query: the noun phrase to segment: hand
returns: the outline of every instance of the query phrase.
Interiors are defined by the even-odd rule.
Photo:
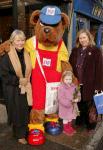
[[[100,91],[97,90],[95,90],[95,94],[96,94]]]
[[[19,83],[21,86],[26,86],[28,82],[27,78],[20,78]]]
[[[76,103],[79,102],[79,99],[77,98],[75,99],[74,99],[71,101]]]

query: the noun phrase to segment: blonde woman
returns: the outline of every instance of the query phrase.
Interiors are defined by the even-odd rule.
[[[10,51],[4,55],[0,58],[0,74],[3,84],[4,97],[6,102],[6,106],[8,115],[8,123],[12,126],[15,137],[17,138],[19,143],[23,144],[27,144],[26,137],[28,131],[29,111],[29,105],[31,105],[32,98],[31,95],[31,86],[30,82],[31,70],[31,63],[30,58],[28,54],[24,49],[25,40],[26,38],[24,33],[20,30],[14,30],[10,37]]]
[[[102,84],[101,84],[103,79],[102,68],[103,70],[102,61],[102,54],[99,48],[96,47],[93,39],[94,39],[91,34],[87,29],[82,29],[77,33],[76,44],[76,45],[72,50],[69,60],[72,66],[74,74],[77,78],[79,81],[81,88],[81,95],[82,99],[81,100],[78,104],[80,112],[80,117],[77,117],[76,123],[78,124],[76,125],[86,125],[86,126],[89,132],[90,131],[96,127],[96,120],[97,116],[95,107],[94,105],[93,96],[95,92],[95,90],[99,90],[98,91],[102,90]]]

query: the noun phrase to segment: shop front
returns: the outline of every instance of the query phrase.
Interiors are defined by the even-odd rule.
[[[76,34],[80,29],[85,28],[89,29],[89,30],[92,34],[98,47],[102,47],[103,43],[103,8],[102,3],[99,2],[101,1],[91,0],[74,0],[74,4],[73,8],[74,6],[73,19],[73,28],[72,32],[73,40],[72,47],[73,45],[74,47]]]

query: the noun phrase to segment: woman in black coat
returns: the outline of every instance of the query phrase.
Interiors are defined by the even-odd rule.
[[[92,36],[88,30],[87,29],[83,29],[78,32],[76,40],[76,47],[73,48],[71,53],[69,61],[72,66],[74,74],[77,78],[80,84],[81,90],[81,102],[78,103],[79,108],[80,112],[80,115],[81,116],[77,117],[76,123],[77,125],[81,125],[85,124],[88,130],[94,129],[96,126],[96,120],[97,116],[95,107],[93,99],[93,96],[96,91],[101,91],[103,86],[102,84],[103,78],[102,69],[103,71],[102,58],[102,54],[99,48],[96,47]]]
[[[25,52],[24,47],[25,41],[25,37],[24,33],[20,30],[13,30],[15,31],[11,34],[10,41],[10,52],[7,53],[0,58],[0,75],[2,80],[3,86],[4,98],[6,102],[6,105],[8,117],[8,123],[12,126],[15,137],[17,138],[19,143],[24,144],[26,144],[27,143],[26,138],[28,130],[29,114],[29,107],[27,99],[27,90],[25,90],[28,84],[30,88],[30,82],[29,78],[25,77],[26,71],[27,66],[26,61],[30,61],[29,56],[27,53],[26,56],[27,57],[25,60]],[[30,72],[31,74],[31,62],[28,66]],[[21,91],[23,88],[24,92]]]

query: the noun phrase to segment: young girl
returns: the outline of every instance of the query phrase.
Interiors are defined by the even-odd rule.
[[[73,83],[73,73],[70,71],[64,71],[62,75],[62,79],[60,87],[58,88],[58,92],[59,108],[59,116],[62,120],[63,118],[63,132],[68,135],[72,135],[76,132],[72,125],[72,120],[77,118],[76,117],[79,115],[79,111],[77,106],[77,102],[81,101],[80,100],[80,96],[79,87]]]

